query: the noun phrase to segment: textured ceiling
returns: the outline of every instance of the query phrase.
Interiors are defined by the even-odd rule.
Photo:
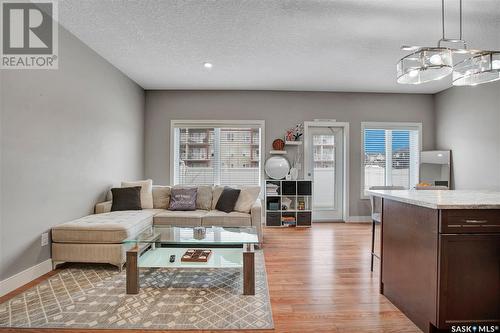
[[[416,86],[398,85],[395,81],[395,64],[404,53],[399,49],[402,44],[434,46],[440,37],[440,0],[297,0],[293,1],[245,0],[164,1],[160,0],[64,0],[59,2],[59,19],[62,25],[145,89],[210,89],[387,92],[435,93],[450,86],[449,80]],[[500,0],[464,0],[464,37],[473,48],[500,49]],[[449,37],[457,37],[458,25],[458,0],[446,0]],[[213,62],[212,70],[204,69],[203,62]]]

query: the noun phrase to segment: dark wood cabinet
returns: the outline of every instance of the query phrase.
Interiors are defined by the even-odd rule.
[[[433,209],[391,200],[383,198],[381,278],[381,292],[410,318],[423,332],[433,332],[439,330],[449,330],[452,325],[493,324],[498,325],[500,320],[500,210],[496,209],[447,210]]]
[[[439,303],[438,328],[448,328],[455,323],[468,322],[472,323],[493,321],[500,322],[500,234],[444,234],[440,235],[439,290],[438,305]]]

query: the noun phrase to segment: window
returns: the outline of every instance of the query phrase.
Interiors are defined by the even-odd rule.
[[[172,176],[173,184],[200,185],[260,185],[261,179],[261,135],[264,123],[259,121],[235,121],[220,123],[189,121],[172,121],[173,147],[173,172]]]
[[[365,191],[374,186],[403,186],[409,189],[414,187],[418,182],[418,173],[421,136],[421,124],[417,123],[362,123],[362,186],[361,193],[362,197],[366,197]]]
[[[335,165],[335,148],[334,135],[313,135],[314,166],[314,167],[316,173],[316,169],[333,169]]]

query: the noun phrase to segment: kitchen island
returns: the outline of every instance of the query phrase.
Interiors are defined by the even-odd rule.
[[[427,190],[415,191],[375,190],[367,193],[381,199],[382,209],[380,284],[380,292],[411,319],[417,326],[425,332],[449,331],[453,327],[479,324],[494,327],[500,324],[500,192],[476,191],[437,191]]]

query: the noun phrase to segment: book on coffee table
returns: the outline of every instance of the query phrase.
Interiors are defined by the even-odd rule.
[[[182,263],[183,262],[208,262],[210,256],[212,252],[212,250],[208,249],[188,249],[181,258]]]

